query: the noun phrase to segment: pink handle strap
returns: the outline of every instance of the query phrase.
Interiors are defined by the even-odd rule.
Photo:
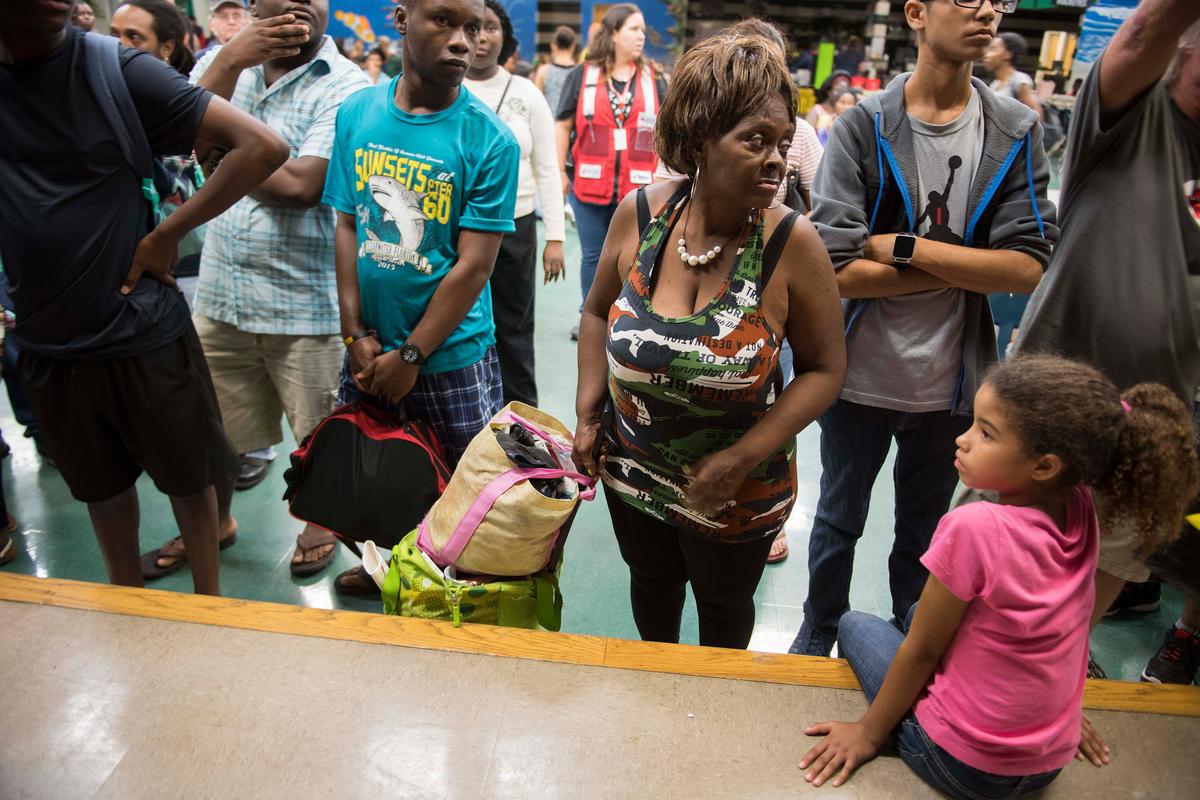
[[[594,478],[577,473],[551,468],[523,468],[511,470],[498,476],[482,491],[460,522],[444,547],[439,551],[434,546],[425,521],[420,524],[419,543],[441,563],[454,563],[468,544],[486,515],[499,497],[517,483],[534,478],[572,478],[580,484],[579,500],[592,500],[596,494]]]
[[[518,424],[540,437],[556,449],[568,454],[572,451],[568,447],[563,447],[566,443],[564,437],[550,433],[528,420],[510,412],[506,412],[496,417],[495,422]],[[559,444],[561,439],[563,443]]]

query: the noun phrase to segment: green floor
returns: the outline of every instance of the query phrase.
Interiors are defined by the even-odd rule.
[[[15,543],[24,553],[4,569],[28,574],[102,582],[107,579],[84,506],[72,500],[57,471],[42,463],[12,417],[6,398],[0,401],[0,426],[13,450],[2,466],[10,511],[21,523]],[[309,579],[293,579],[288,568],[293,542],[302,525],[291,517],[280,499],[283,489],[282,472],[293,443],[290,439],[278,448],[279,457],[264,484],[235,496],[234,513],[239,522],[239,543],[221,554],[223,593],[240,598],[309,605],[314,607],[377,610],[378,602],[341,599],[332,589],[333,576],[356,563],[352,554],[342,547],[331,569]],[[562,580],[565,596],[564,631],[636,639],[628,601],[628,574],[620,558],[602,502],[592,502],[581,509],[568,543]],[[801,606],[807,586],[806,543],[818,492],[819,474],[818,433],[815,427],[800,434],[798,452],[799,497],[787,527],[794,555],[784,563],[769,567],[756,595],[758,618],[751,648],[768,651],[785,652],[801,622]],[[579,288],[577,271],[570,271],[567,282],[540,287],[537,305],[537,364],[541,406],[573,426],[576,348],[566,334],[577,319]],[[857,609],[887,616],[890,606],[886,569],[893,499],[890,462],[880,473],[865,535],[858,548],[851,603]],[[1167,626],[1177,618],[1182,600],[1168,589],[1161,610],[1139,620],[1103,621],[1094,638],[1097,655],[1112,677],[1136,679],[1149,656],[1155,651]],[[139,485],[142,499],[142,539],[146,550],[176,534],[168,503],[144,477]],[[191,591],[190,573],[183,571],[153,584],[156,588]],[[698,626],[690,598],[683,627],[684,642],[696,642]],[[578,243],[571,229],[566,243],[568,265],[578,264]]]

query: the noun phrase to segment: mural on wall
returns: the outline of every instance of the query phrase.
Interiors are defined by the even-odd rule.
[[[334,11],[333,19],[350,31],[352,35],[360,39],[366,44],[373,44],[377,38],[369,20],[366,16],[352,12],[338,9]]]
[[[330,0],[329,35],[333,37],[358,38],[369,48],[380,37],[398,38],[393,21],[394,2],[390,0]],[[686,0],[636,0],[646,19],[647,33],[647,54],[656,60],[669,61],[675,53],[677,37],[682,40],[680,18],[686,18]],[[532,61],[536,56],[537,0],[501,0],[510,16],[520,47],[521,59]],[[594,19],[598,20],[612,3],[582,0],[580,12],[581,35],[586,38],[588,24]]]
[[[368,47],[374,44],[380,36],[385,36],[395,40],[398,36],[393,21],[394,3],[389,0],[331,0],[327,33],[335,38],[359,39]]]
[[[1097,60],[1119,27],[1132,13],[1140,0],[1099,0],[1084,13],[1075,58],[1076,64],[1086,68]]]

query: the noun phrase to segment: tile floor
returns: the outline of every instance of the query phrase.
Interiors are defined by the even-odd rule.
[[[25,553],[5,569],[31,574],[102,582],[107,580],[84,506],[73,501],[56,470],[42,463],[12,417],[6,398],[0,398],[0,424],[13,453],[0,466],[10,509],[22,525],[15,541]],[[342,548],[331,568],[316,577],[295,580],[287,569],[294,540],[302,525],[290,516],[280,499],[284,488],[282,474],[294,443],[290,439],[277,448],[278,458],[265,482],[256,488],[236,495],[233,508],[240,526],[239,543],[222,553],[222,587],[225,594],[250,599],[375,611],[377,602],[339,598],[332,589],[333,576],[357,562],[352,553]],[[563,625],[565,631],[636,639],[628,602],[628,573],[619,555],[602,502],[583,505],[568,543],[562,581],[566,602]],[[801,607],[807,586],[806,547],[821,476],[816,426],[801,433],[798,440],[799,497],[787,526],[793,556],[782,564],[769,567],[756,595],[758,619],[750,647],[766,651],[785,652],[801,622]],[[576,347],[566,334],[577,319],[579,288],[577,270],[569,269],[567,281],[537,288],[537,367],[541,406],[573,427]],[[1095,648],[1110,677],[1136,680],[1147,659],[1154,653],[1166,628],[1179,616],[1180,595],[1167,588],[1161,610],[1140,619],[1102,622],[1094,637]],[[858,548],[851,602],[855,609],[886,615],[890,606],[885,572],[893,501],[888,461],[876,485],[866,532]],[[176,533],[167,500],[144,477],[141,481],[143,551],[158,545]],[[190,574],[183,570],[153,585],[163,588],[190,592]],[[696,613],[689,597],[682,633],[684,643],[697,641]],[[578,240],[570,228],[565,256],[569,266],[578,264]]]
[[[520,800],[772,798],[932,798],[936,795],[891,754],[864,766],[844,787],[811,788],[796,765],[810,742],[801,732],[809,722],[858,716],[866,707],[860,692],[629,671],[327,640],[5,602],[0,604],[0,625],[9,643],[0,652],[0,681],[11,688],[0,708],[0,796],[30,798],[212,798],[381,797]],[[1197,740],[1200,720],[1098,711],[1091,718],[1113,746],[1113,763],[1102,769],[1073,761],[1042,798],[1195,797],[1200,793],[1200,769],[1182,742]]]

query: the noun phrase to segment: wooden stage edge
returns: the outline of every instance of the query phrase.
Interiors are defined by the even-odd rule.
[[[858,683],[845,660],[635,641],[468,624],[456,629],[448,623],[349,611],[334,611],[289,605],[0,573],[0,600],[302,636],[590,666],[839,689],[858,689]],[[1200,687],[1099,680],[1088,680],[1083,705],[1090,709],[1200,717]]]

